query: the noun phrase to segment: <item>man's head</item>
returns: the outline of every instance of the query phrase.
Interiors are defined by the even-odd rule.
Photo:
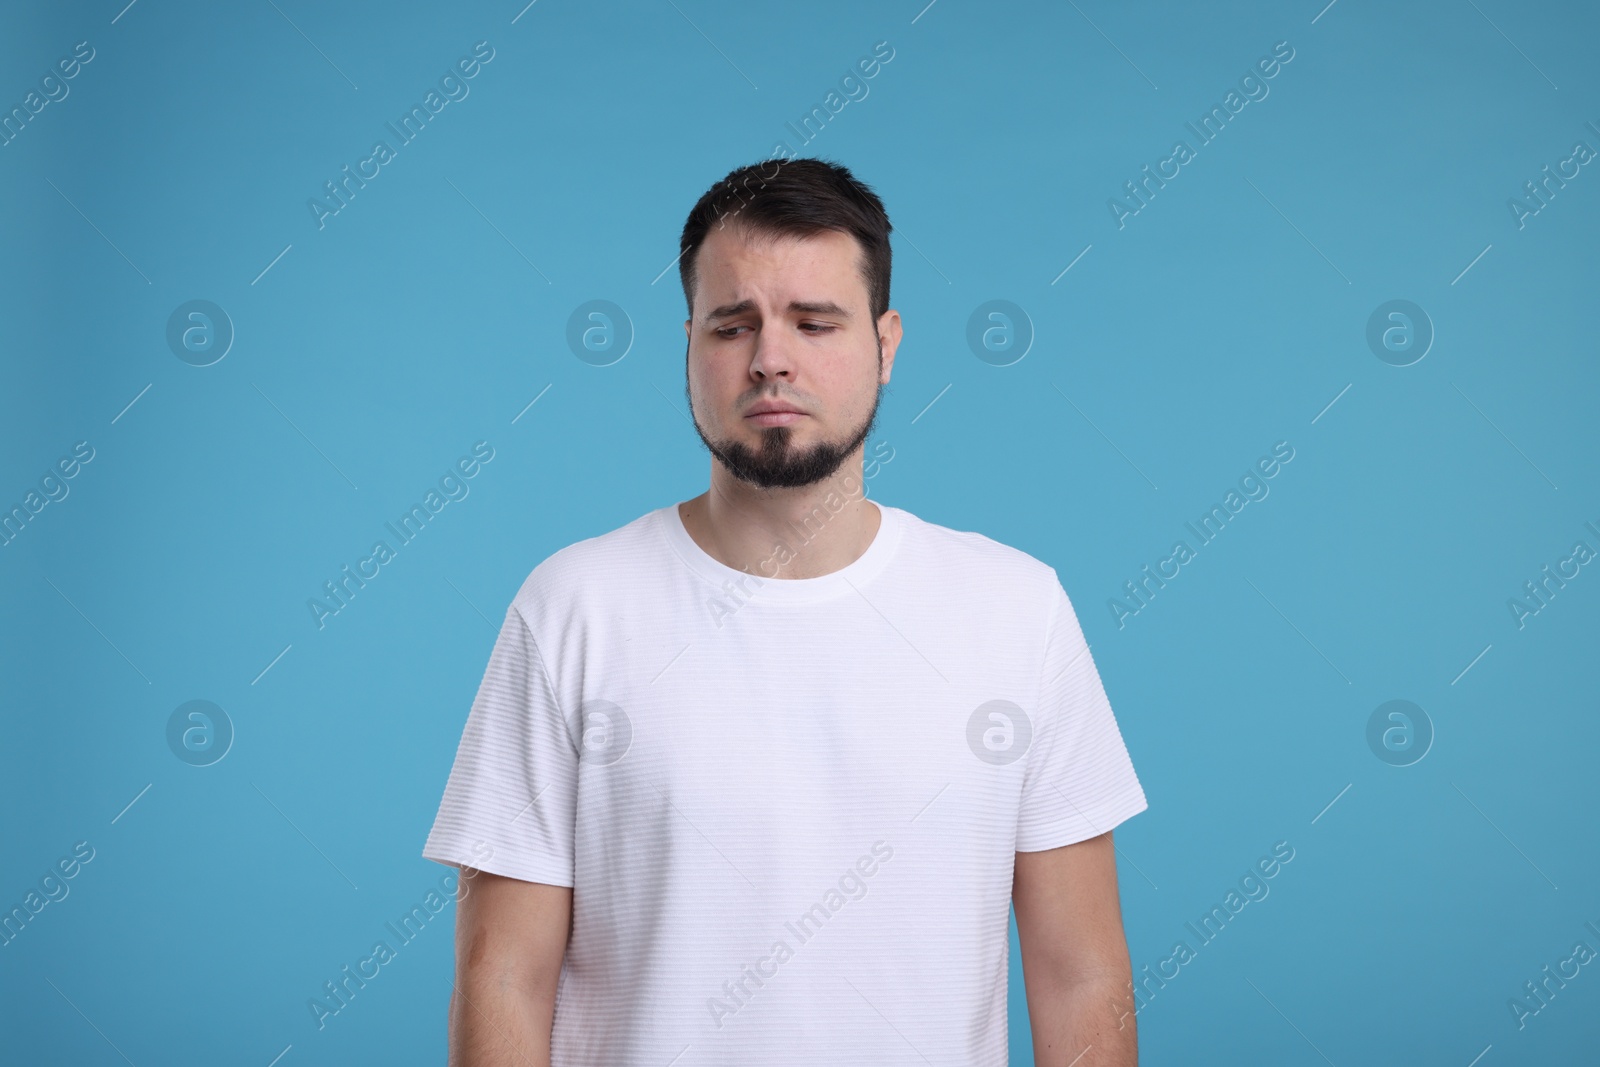
[[[818,159],[774,160],[733,171],[704,194],[689,215],[681,237],[680,272],[688,306],[686,386],[695,427],[705,445],[733,476],[762,488],[798,487],[824,480],[860,450],[875,421],[882,384],[887,384],[902,331],[898,313],[888,309],[891,255],[889,221],[879,198],[845,168]],[[761,414],[770,405],[786,409],[788,414]]]

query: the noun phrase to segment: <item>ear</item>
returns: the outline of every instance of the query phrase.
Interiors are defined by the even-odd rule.
[[[691,324],[693,320],[686,319],[684,323],[684,328],[687,341],[692,339]]]
[[[878,332],[881,340],[883,352],[883,361],[880,382],[885,384],[889,382],[896,353],[903,335],[903,329],[900,315],[896,310],[890,309],[880,316],[878,322]]]

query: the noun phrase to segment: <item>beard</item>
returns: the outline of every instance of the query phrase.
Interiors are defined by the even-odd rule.
[[[762,427],[759,447],[753,448],[733,438],[713,440],[705,432],[694,412],[693,398],[689,396],[691,419],[698,435],[707,448],[733,477],[763,489],[805,487],[833,476],[847,458],[862,446],[874,427],[883,389],[881,381],[875,389],[872,405],[867,417],[855,431],[838,440],[819,442],[803,449],[793,446],[793,425]],[[880,372],[882,363],[880,342],[879,353]],[[686,373],[686,395],[689,390]]]

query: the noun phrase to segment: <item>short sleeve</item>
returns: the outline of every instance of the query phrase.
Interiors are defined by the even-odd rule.
[[[556,700],[540,651],[520,609],[510,606],[469,713],[437,814],[422,855],[439,863],[468,866],[520,880],[560,886],[573,885],[575,807],[578,778],[578,755]]]
[[[1041,676],[1040,700],[1020,800],[1016,851],[1042,851],[1085,840],[1107,831],[1148,806],[1073,607],[1057,577]]]

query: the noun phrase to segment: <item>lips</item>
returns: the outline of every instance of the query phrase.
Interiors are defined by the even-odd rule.
[[[745,420],[760,428],[766,429],[791,426],[799,420],[808,416],[790,405],[774,401],[767,401],[758,404],[745,416]]]
[[[757,404],[747,413],[747,418],[760,415],[785,413],[798,415],[804,413],[799,409],[785,403],[773,401],[764,401]]]

